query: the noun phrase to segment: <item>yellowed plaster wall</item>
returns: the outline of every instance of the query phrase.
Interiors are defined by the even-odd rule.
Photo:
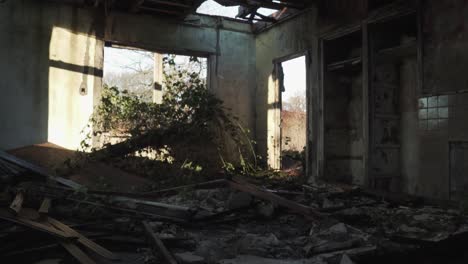
[[[25,0],[5,1],[0,6],[0,72],[0,90],[2,94],[0,98],[0,149],[10,149],[48,141],[74,150],[79,146],[81,130],[85,127],[100,89],[100,75],[102,71],[102,54],[103,42],[98,38],[102,17],[100,12],[47,1]],[[82,86],[87,88],[87,95],[81,95],[79,91]]]
[[[84,137],[83,129],[87,126],[90,117],[93,111],[95,93],[99,92],[101,85],[100,69],[102,69],[102,56],[103,42],[92,35],[88,35],[84,33],[74,32],[68,29],[60,27],[54,27],[52,31],[49,52],[50,60],[56,62],[49,67],[49,102],[48,141],[66,148],[75,149],[79,147],[81,141]],[[64,66],[66,67],[56,67],[55,64]]]
[[[249,24],[207,16],[189,16],[184,22],[153,16],[112,12],[105,16],[101,9],[83,8],[55,2],[30,0],[17,0],[6,2],[0,5],[0,73],[0,88],[3,94],[0,98],[0,149],[10,149],[48,141],[70,149],[77,149],[83,137],[82,131],[86,126],[95,105],[98,101],[102,83],[103,55],[104,42],[108,41],[155,51],[205,55],[210,57],[210,88],[240,119],[245,127],[255,131],[255,41]]]

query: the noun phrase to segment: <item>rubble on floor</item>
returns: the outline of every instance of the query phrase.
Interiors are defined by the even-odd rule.
[[[248,179],[237,176],[205,183],[151,192],[119,192],[88,189],[76,182],[49,174],[46,170],[0,151],[1,206],[0,213],[0,236],[3,242],[0,251],[2,262],[9,263],[220,263],[227,264],[241,263],[334,264],[369,263],[390,263],[388,256],[394,256],[391,260],[406,263],[408,255],[424,250],[450,249],[452,245],[468,239],[468,218],[457,210],[417,204],[397,202],[374,195],[355,187],[331,185],[303,185],[290,190],[275,190]],[[423,263],[449,263],[428,261]]]

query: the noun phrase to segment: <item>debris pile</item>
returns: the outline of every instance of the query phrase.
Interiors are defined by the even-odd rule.
[[[456,210],[392,201],[369,193],[356,187],[329,185],[303,185],[290,190],[274,190],[252,179],[235,176],[203,183],[156,191],[133,193],[90,190],[73,181],[51,175],[45,170],[8,154],[0,152],[0,175],[1,183],[0,236],[3,242],[0,248],[0,254],[4,263],[221,263],[225,264],[246,263],[304,263],[317,264],[384,263],[388,255],[408,260],[407,255],[421,250],[447,248],[468,238],[468,218]]]

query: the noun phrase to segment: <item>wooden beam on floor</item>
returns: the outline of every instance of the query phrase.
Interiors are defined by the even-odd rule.
[[[74,236],[66,233],[62,231],[55,228],[49,226],[45,224],[28,219],[24,218],[20,216],[13,216],[12,214],[5,210],[0,210],[0,219],[14,223],[20,225],[39,231],[44,232],[59,238],[66,239],[77,238]]]
[[[237,176],[233,176],[232,180],[228,180],[229,185],[234,189],[251,194],[252,195],[261,199],[267,200],[271,202],[280,206],[285,207],[296,213],[300,214],[308,218],[312,219],[323,218],[325,215],[322,213],[318,212],[312,208],[295,202],[282,197],[264,190],[248,182],[244,178]]]
[[[45,177],[46,180],[51,180],[72,188],[76,190],[77,189],[81,189],[83,186],[73,181],[60,177],[55,176],[51,174],[44,169],[40,167],[26,161],[18,158],[3,151],[0,151],[0,158],[32,172],[41,176]]]
[[[164,244],[156,233],[154,233],[151,227],[147,221],[143,221],[142,223],[144,227],[144,229],[149,238],[151,243],[163,256],[169,264],[179,264],[176,260],[165,246]]]
[[[44,215],[43,216],[48,214],[51,204],[51,199],[49,198],[45,198],[41,204],[41,205],[38,211],[40,215]]]
[[[82,264],[96,264],[96,262],[90,258],[87,254],[82,251],[77,245],[72,242],[68,241],[60,241],[59,244],[63,247],[74,257]]]
[[[9,208],[13,213],[17,215],[21,211],[23,202],[24,200],[24,196],[22,191],[18,191],[16,195]]]
[[[70,227],[55,219],[48,217],[46,221],[56,228],[67,234],[71,236],[77,237],[79,243],[101,256],[108,259],[113,260],[119,260],[120,258],[116,255],[108,250],[99,245],[82,235]]]

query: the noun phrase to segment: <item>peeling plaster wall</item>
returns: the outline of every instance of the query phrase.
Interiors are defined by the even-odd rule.
[[[451,0],[449,1],[424,1],[423,12],[424,21],[423,26],[423,88],[420,92],[417,78],[418,66],[416,57],[404,60],[399,66],[401,90],[399,99],[401,116],[400,126],[401,150],[401,190],[411,194],[440,199],[448,199],[450,187],[450,142],[468,142],[468,76],[465,71],[468,66],[468,58],[466,50],[468,46],[468,2],[461,0]],[[308,118],[320,124],[320,92],[315,85],[316,81],[317,67],[313,63],[318,51],[315,39],[315,15],[311,12],[280,24],[258,35],[256,40],[257,66],[257,136],[258,146],[261,154],[274,153],[271,149],[277,143],[272,140],[278,134],[279,128],[273,124],[278,115],[279,108],[272,60],[308,49],[312,51],[312,66],[310,76],[312,103],[308,107],[317,118]],[[418,100],[423,97],[438,96],[441,95],[448,96],[449,106],[449,121],[440,125],[437,130],[429,131],[420,128],[418,115],[419,109]],[[317,140],[316,126],[309,130],[309,139]],[[320,139],[313,145],[312,156],[320,147]],[[273,164],[277,163],[276,157],[268,157],[268,163]],[[312,177],[318,168],[312,163]],[[315,158],[311,157],[309,161],[315,162]]]
[[[409,187],[410,193],[443,199],[449,198],[450,178],[449,141],[468,141],[468,76],[466,72],[468,65],[468,2],[464,0],[451,0],[449,1],[426,1],[424,8],[424,20],[423,24],[424,36],[424,83],[422,96],[441,95],[448,95],[450,104],[448,123],[433,131],[418,131],[420,148],[419,173],[414,175],[413,183]]]
[[[325,75],[326,83],[324,87],[324,128],[325,132],[324,141],[325,162],[324,179],[337,182],[351,183],[360,185],[364,183],[364,173],[362,159],[364,150],[362,126],[362,73],[350,75],[344,75],[330,72]]]
[[[255,41],[249,24],[208,16],[190,16],[183,22],[141,15],[117,13],[112,13],[107,18],[99,11],[44,1],[18,0],[0,4],[0,31],[4,37],[0,38],[0,88],[3,93],[0,97],[0,122],[2,129],[0,140],[0,149],[9,149],[48,141],[70,149],[76,149],[84,136],[81,132],[86,126],[94,106],[98,100],[102,84],[103,54],[104,41],[144,48],[150,50],[191,55],[202,55],[210,58],[209,77],[210,87],[240,119],[245,127],[255,133]]]
[[[259,154],[266,158],[269,165],[274,166],[279,164],[279,160],[278,151],[275,146],[279,146],[275,139],[279,138],[279,127],[276,121],[280,113],[278,90],[275,81],[273,60],[307,51],[311,53],[311,59],[308,66],[309,70],[308,83],[311,84],[316,77],[317,71],[317,65],[314,64],[315,54],[317,52],[316,9],[311,9],[304,13],[258,34],[256,40],[256,65],[257,81],[256,100],[257,104],[256,113],[257,120],[256,121],[257,141]],[[314,86],[311,90],[307,91],[311,96],[312,100],[317,100],[318,96],[314,96]],[[318,103],[307,104],[310,113],[312,105],[318,106]],[[308,132],[310,140],[314,134],[309,128]],[[308,119],[313,118],[311,113]],[[270,155],[273,153],[278,153],[275,155]]]
[[[94,26],[98,17],[88,11],[58,4],[35,1],[20,0],[8,1],[0,5],[0,31],[3,36],[0,40],[0,89],[3,93],[0,97],[0,122],[2,129],[0,140],[0,149],[8,149],[47,141],[70,148],[77,148],[80,132],[85,126],[92,110],[96,89],[100,83],[99,71],[102,67],[99,58],[103,44],[95,38],[96,32]],[[80,86],[88,90],[85,95],[80,95]]]
[[[113,13],[107,20],[105,40],[124,45],[138,47],[154,51],[193,55],[207,56],[210,60],[209,71],[209,87],[224,103],[226,107],[232,109],[232,113],[239,117],[243,126],[255,136],[255,62],[256,58],[255,47],[255,37],[252,33],[250,24],[243,23],[221,18],[199,15],[188,16],[183,23],[144,15],[137,16],[120,13]],[[230,154],[237,156],[237,149]]]
[[[48,141],[69,149],[79,148],[81,140],[86,136],[82,132],[88,123],[102,86],[103,48],[102,33],[97,32],[103,27],[98,17],[85,10],[74,9],[70,11],[71,20],[67,19],[58,27],[54,27],[52,31],[49,52],[50,61],[51,65],[49,69],[49,104]],[[74,30],[79,26],[83,30],[79,31]]]
[[[420,141],[418,131],[418,93],[419,95],[417,80],[417,70],[418,70],[416,58],[408,58],[402,61],[400,69],[400,81],[401,85],[400,90],[400,101],[401,119],[400,123],[401,127],[400,133],[401,145],[401,171],[403,191],[407,193],[414,193],[418,185],[419,173]]]

